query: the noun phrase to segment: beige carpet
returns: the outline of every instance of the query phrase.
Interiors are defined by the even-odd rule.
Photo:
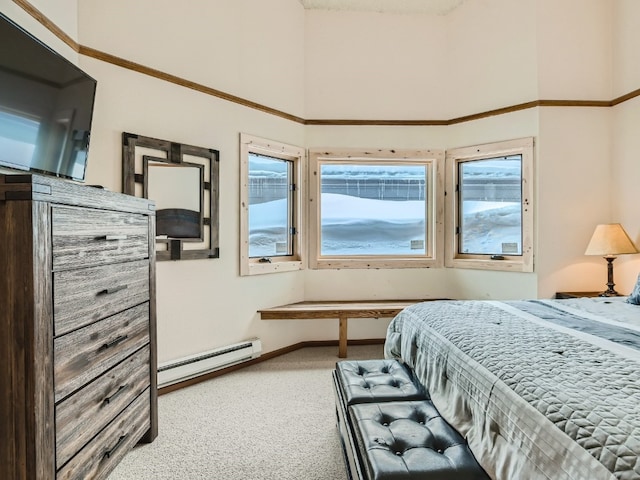
[[[335,425],[335,406],[332,387],[331,372],[337,360],[337,347],[308,347],[193,386],[164,395],[159,397],[159,436],[152,444],[136,446],[110,476],[108,480],[260,480],[347,480],[338,432]],[[349,359],[383,358],[383,345],[349,346]]]

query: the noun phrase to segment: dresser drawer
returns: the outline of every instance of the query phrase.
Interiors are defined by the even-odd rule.
[[[56,403],[66,397],[106,371],[149,342],[149,304],[145,303],[98,322],[57,338],[54,341],[54,380],[55,394],[54,399]]]
[[[53,274],[54,286],[53,304],[54,308],[54,335],[58,336],[138,304],[145,302],[149,299],[149,260],[139,260],[134,262],[114,264],[76,270],[57,272]]]
[[[58,468],[64,464],[99,432],[150,385],[150,353],[148,345],[56,406],[55,416],[56,434],[56,463]]]
[[[52,233],[53,267],[54,271],[71,268],[104,264],[145,258],[149,257],[149,225],[147,216],[138,214],[67,207],[52,207]]]
[[[150,427],[150,391],[146,390],[110,424],[65,465],[59,469],[56,478],[58,480],[100,480],[106,478],[121,459],[142,437]]]

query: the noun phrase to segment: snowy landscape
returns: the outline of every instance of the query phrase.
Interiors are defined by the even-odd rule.
[[[429,239],[425,238],[424,167],[392,168],[376,167],[375,173],[369,166],[333,165],[331,169],[322,170],[323,190],[321,197],[321,256],[360,255],[424,255]],[[460,241],[461,253],[502,254],[521,254],[521,204],[519,200],[519,183],[509,182],[518,186],[518,190],[511,192],[504,188],[496,190],[494,183],[520,175],[519,162],[502,161],[498,162],[487,160],[464,170],[465,180],[469,180],[469,198],[463,201],[461,225],[465,235]],[[287,198],[251,203],[249,209],[250,257],[272,256],[281,253],[287,240]],[[284,171],[266,171],[257,169],[251,171],[262,179],[273,179],[285,175]],[[381,181],[377,192],[372,187],[371,178],[374,174]],[[330,192],[342,191],[344,193],[326,193],[325,182],[332,185]],[[260,188],[267,188],[268,181],[264,181]],[[368,180],[366,187],[357,182]],[[357,194],[369,196],[377,198],[363,198]],[[393,178],[393,189],[388,188]],[[508,199],[496,197],[504,197],[505,191]]]
[[[424,255],[424,249],[411,249],[411,240],[425,240],[424,203],[419,201],[382,201],[335,194],[325,194],[322,199],[322,210],[323,214],[321,252],[323,256],[384,254],[393,255]],[[468,233],[462,248],[477,253],[502,253],[502,242],[520,243],[520,204],[501,202],[476,201],[467,202],[463,221]],[[250,206],[250,256],[275,256],[275,243],[286,241],[286,199]]]

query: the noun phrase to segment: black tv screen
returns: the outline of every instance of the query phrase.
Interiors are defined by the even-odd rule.
[[[96,81],[72,63],[51,49],[0,13],[0,165],[14,169],[33,171],[81,181],[85,179],[91,125],[96,85]]]

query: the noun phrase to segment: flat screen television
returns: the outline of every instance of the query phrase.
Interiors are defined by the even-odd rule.
[[[33,171],[84,182],[86,169],[94,101],[97,82],[79,68],[0,13],[0,166],[21,170]]]

